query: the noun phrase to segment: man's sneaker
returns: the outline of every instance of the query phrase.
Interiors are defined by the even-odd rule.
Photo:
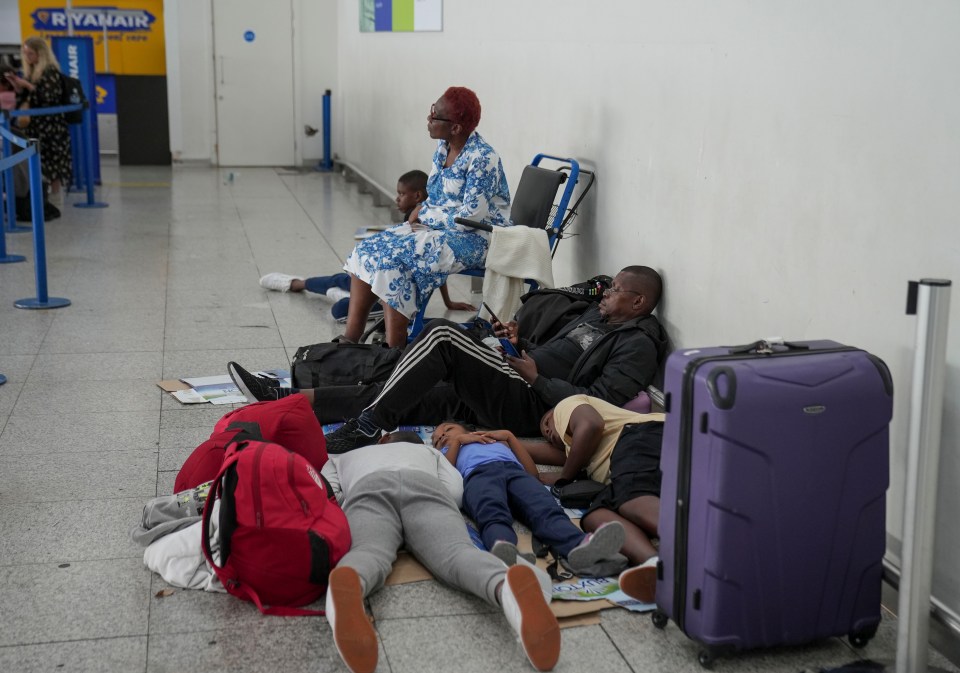
[[[248,402],[276,400],[280,384],[278,380],[259,376],[251,373],[236,363],[231,361],[228,365],[228,373],[233,382],[246,398]]]
[[[334,642],[339,655],[352,673],[373,673],[377,667],[378,655],[378,647],[376,634],[364,610],[362,589],[359,576],[353,568],[345,566],[336,567],[329,574],[325,605],[326,618],[332,629]]]
[[[551,670],[556,664],[561,650],[561,637],[558,622],[545,599],[541,585],[533,569],[523,563],[508,568],[501,592],[501,605],[507,621],[518,635],[526,656],[535,669],[542,671]]]
[[[536,557],[531,553],[522,553],[515,544],[504,540],[498,540],[489,551],[502,561],[509,567],[517,564],[518,558],[523,558],[531,564],[536,564]]]
[[[360,428],[357,419],[350,419],[339,428],[325,436],[327,454],[339,454],[376,443],[380,438],[381,432],[378,428],[373,435],[367,435]]]
[[[623,527],[617,520],[603,524],[592,533],[586,536],[567,556],[565,566],[577,575],[585,575],[596,576],[601,572],[606,572],[605,576],[619,572],[626,564],[626,560],[619,552],[625,542],[625,532]],[[612,560],[616,561],[613,565],[599,563]]]
[[[304,278],[281,273],[276,272],[265,275],[259,279],[259,284],[266,289],[283,292],[289,292],[293,280],[302,280]]]
[[[623,571],[619,577],[619,587],[627,595],[644,603],[651,604],[655,602],[659,556],[653,556],[641,565]]]
[[[335,302],[345,298],[349,299],[350,295],[349,290],[345,290],[341,288],[337,287],[331,287],[325,291],[325,296]]]

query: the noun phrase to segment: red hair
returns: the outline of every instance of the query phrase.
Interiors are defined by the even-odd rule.
[[[481,106],[479,100],[473,91],[465,87],[449,87],[442,96],[448,105],[448,114],[454,122],[461,124],[469,135],[479,124],[481,114]]]

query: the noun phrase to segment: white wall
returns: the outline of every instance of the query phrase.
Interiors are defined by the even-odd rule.
[[[216,162],[216,124],[211,3],[207,0],[165,0],[164,7],[167,35],[168,92],[170,111],[171,151],[175,160]],[[299,156],[304,163],[313,163],[323,155],[322,131],[311,138],[304,134],[304,124],[322,130],[322,96],[325,89],[332,89],[336,96],[337,78],[336,58],[338,5],[334,0],[293,0],[293,18],[292,35],[295,51],[296,101],[299,124],[295,130]],[[250,106],[283,106],[285,102],[259,99],[256,91],[250,91]],[[253,3],[258,0],[235,0],[236,11],[241,11],[245,2]]]
[[[300,96],[299,105],[301,126],[296,129],[298,146],[304,163],[314,163],[323,156],[323,135],[322,98],[325,90],[331,89],[333,98],[338,95],[337,56],[338,4],[333,0],[294,0],[294,30],[299,32],[299,61],[297,87]],[[304,124],[318,129],[319,133],[309,138],[303,131]]]
[[[773,334],[793,339],[830,338],[871,350],[890,364],[896,384],[888,529],[899,537],[915,318],[904,315],[907,280],[929,277],[959,278],[960,77],[960,4],[952,0],[808,0],[752,1],[552,0],[445,2],[443,33],[379,34],[358,32],[357,0],[340,0],[336,151],[384,186],[405,170],[427,166],[433,147],[424,127],[429,106],[450,84],[471,86],[484,104],[480,132],[499,150],[512,185],[538,150],[577,157],[597,167],[598,186],[583,236],[564,242],[558,255],[558,282],[574,281],[636,262],[659,267],[668,285],[662,313],[678,346],[742,343]],[[934,593],[960,613],[960,584],[955,569],[960,563],[960,457],[960,292],[953,293]]]
[[[6,44],[17,45],[21,43],[21,37],[19,7],[18,0],[0,0],[0,44]]]
[[[537,151],[577,157],[598,170],[598,189],[585,205],[579,236],[563,243],[556,262],[558,282],[569,282],[638,262],[659,267],[668,283],[661,313],[678,346],[745,342],[775,334],[794,339],[831,338],[873,351],[890,365],[896,384],[888,526],[894,537],[900,536],[910,375],[916,319],[903,315],[907,280],[923,277],[960,277],[959,191],[955,188],[960,170],[960,77],[960,4],[952,0],[751,0],[605,0],[446,1],[442,33],[386,34],[358,32],[358,0],[294,0],[300,120],[319,129],[319,96],[328,87],[334,91],[333,151],[388,188],[406,169],[427,167],[433,147],[424,127],[429,106],[449,84],[475,88],[485,108],[480,131],[499,150],[512,185]],[[179,84],[171,94],[172,145],[181,158],[211,160],[214,140],[212,57],[209,2],[166,0],[177,8]],[[934,593],[960,613],[960,523],[958,487],[960,483],[960,291],[954,291],[948,369]],[[299,139],[305,161],[323,154],[319,136]]]
[[[211,5],[210,1],[186,0],[164,0],[164,18],[166,30],[166,53],[171,152],[174,161],[215,161],[216,130],[215,123],[212,21]]]

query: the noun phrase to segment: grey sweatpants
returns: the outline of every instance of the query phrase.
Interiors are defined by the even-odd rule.
[[[370,474],[360,479],[344,499],[343,508],[350,526],[352,538],[352,548],[338,563],[355,569],[362,580],[365,597],[382,587],[403,544],[438,580],[498,605],[495,588],[505,579],[506,567],[498,558],[477,548],[468,535],[463,518],[449,494],[437,478],[417,470],[402,470]]]

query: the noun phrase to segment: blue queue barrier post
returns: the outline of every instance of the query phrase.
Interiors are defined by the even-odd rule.
[[[31,231],[31,227],[24,227],[16,224],[14,183],[12,165],[20,162],[15,161],[9,167],[2,170],[4,197],[4,224],[3,229],[8,233],[19,233]],[[2,141],[2,158],[12,158],[12,145],[9,138],[13,136],[10,127],[10,119],[8,110],[4,112],[0,121],[0,126],[4,131]]]
[[[43,210],[43,197],[39,149],[39,142],[32,139],[29,143],[29,169],[34,238],[35,270],[37,297],[18,300],[14,302],[14,307],[28,309],[41,309],[58,308],[70,305],[70,300],[57,297],[49,297],[47,293],[46,261]]]
[[[84,161],[83,172],[87,195],[87,201],[74,203],[74,207],[81,208],[105,208],[109,205],[104,202],[96,202],[94,195],[95,171],[92,150],[93,146],[92,131],[92,119],[93,115],[91,105],[88,103],[83,105],[83,120],[81,126],[82,143],[83,149],[82,156]]]
[[[92,144],[91,117],[89,104],[84,105],[79,103],[70,105],[22,110],[8,112],[10,117],[27,117],[66,113],[79,110],[83,110],[83,121],[81,125],[81,135],[83,140],[80,144],[80,162],[84,168],[81,172],[87,193],[87,203],[75,203],[74,207],[97,208],[104,208],[109,204],[96,202],[94,196],[94,163],[92,153]]]
[[[323,140],[324,146],[323,151],[324,155],[322,160],[317,167],[317,171],[332,171],[333,165],[331,154],[331,90],[327,89],[323,95],[322,108],[322,114]]]
[[[1,385],[5,384],[7,380],[5,376],[1,374],[0,375],[0,385]]]

